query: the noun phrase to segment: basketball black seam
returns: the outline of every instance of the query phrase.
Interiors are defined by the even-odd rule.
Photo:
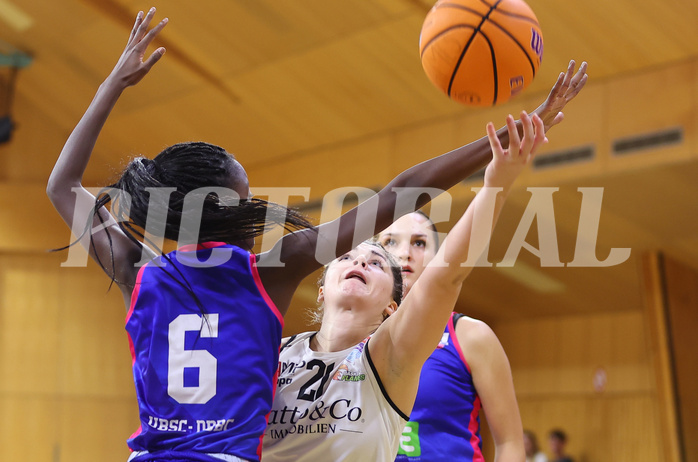
[[[491,8],[492,7],[494,6],[487,1],[485,0],[480,0],[480,3],[482,3],[486,5]],[[495,0],[495,6],[497,2]]]
[[[430,45],[439,37],[445,33],[455,28],[462,27],[466,27],[475,28],[468,24],[459,24],[457,25],[451,26],[443,30],[433,37],[425,44],[420,53],[420,59],[423,58],[425,52]],[[480,17],[481,18],[485,18],[479,12],[470,8],[466,7],[462,5],[449,3],[439,4],[439,8],[449,7],[466,11]]]
[[[457,24],[449,27],[443,30],[429,40],[424,46],[420,55],[420,58],[423,58],[424,54],[429,46],[437,39],[446,33],[459,28],[467,28],[474,29],[474,26],[467,24]]]
[[[489,18],[489,22],[498,28],[508,36],[509,36],[514,43],[518,46],[526,57],[531,67],[533,78],[536,74],[535,66],[525,47],[506,29],[496,22],[490,19]]]
[[[482,18],[480,24],[475,28],[473,33],[462,51],[460,56],[452,73],[449,83],[447,94],[450,98],[451,94],[452,85],[461,63],[463,58],[467,52],[468,49],[477,34],[484,23],[484,22],[488,20],[488,16],[493,12],[501,1],[502,0],[498,0]],[[494,78],[497,82],[496,66],[493,61],[493,69],[495,72]],[[496,89],[496,83],[495,86]]]
[[[486,34],[481,31],[479,32],[487,42],[490,50],[491,54],[492,63],[494,76],[495,76],[494,81],[494,94],[492,102],[493,106],[496,102],[498,97],[498,84],[497,71],[496,58],[494,48],[490,40]]]

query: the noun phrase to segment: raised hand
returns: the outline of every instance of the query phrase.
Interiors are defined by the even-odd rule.
[[[486,168],[484,184],[487,187],[502,187],[506,192],[518,176],[532,160],[538,148],[548,141],[545,135],[545,128],[542,119],[536,114],[530,116],[523,110],[520,120],[523,126],[523,139],[519,136],[513,116],[509,115],[506,120],[509,133],[509,145],[507,149],[503,148],[497,134],[493,123],[487,123],[487,134],[493,154],[493,159]]]
[[[153,66],[165,53],[165,47],[158,47],[148,58],[144,60],[147,47],[165,26],[169,22],[166,17],[148,32],[148,28],[156,10],[153,6],[144,17],[143,12],[139,12],[129,37],[126,47],[110,75],[109,80],[113,79],[118,82],[124,87],[135,85],[146,75]]]
[[[574,72],[575,68],[575,61],[571,60],[565,73],[561,72],[556,82],[546,100],[532,113],[537,115],[542,119],[546,132],[553,126],[557,124],[563,120],[564,115],[562,111],[566,104],[576,97],[585,85],[587,81],[587,63],[583,61],[576,73]]]
[[[83,233],[80,243],[90,251],[91,256],[100,262],[112,262],[111,270],[105,270],[118,284],[127,299],[135,281],[134,263],[139,259],[134,257],[142,250],[124,234],[106,208],[94,210],[95,198],[82,184],[82,179],[98,137],[110,113],[125,88],[139,82],[166,51],[161,46],[144,60],[147,47],[168,22],[165,18],[148,32],[148,28],[155,12],[154,7],[145,16],[139,12],[124,51],[110,74],[99,88],[86,111],[69,136],[48,180],[47,193],[58,212],[77,236],[82,234],[86,224],[93,223],[97,231],[102,223],[109,223],[108,228],[88,234]]]

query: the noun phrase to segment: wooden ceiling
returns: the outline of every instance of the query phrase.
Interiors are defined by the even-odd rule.
[[[167,16],[171,20],[159,42],[168,48],[168,54],[149,77],[123,97],[107,127],[99,151],[103,155],[134,151],[155,152],[179,139],[203,139],[218,143],[239,155],[248,167],[321,146],[345,142],[379,132],[464,111],[478,111],[453,104],[429,83],[421,68],[417,46],[422,21],[432,2],[425,0],[212,0],[187,1],[135,0],[2,0],[0,10],[12,4],[32,21],[20,31],[6,22],[0,23],[0,39],[34,56],[34,63],[19,75],[18,89],[59,126],[70,130],[121,52],[137,10],[158,6],[157,19]],[[687,0],[669,5],[658,0],[590,0],[572,3],[547,0],[530,0],[544,31],[544,59],[539,74],[526,93],[545,92],[570,59],[589,60],[592,79],[601,80],[698,56],[698,3]]]
[[[449,100],[430,84],[421,68],[417,45],[422,21],[433,2],[426,0],[150,0],[0,0],[0,40],[32,56],[34,61],[18,75],[16,101],[23,105],[23,112],[48,122],[61,134],[69,133],[122,50],[137,11],[157,6],[156,20],[166,16],[171,20],[157,43],[169,51],[144,81],[124,94],[103,132],[95,152],[95,164],[87,174],[100,184],[123,153],[155,153],[174,142],[198,139],[216,143],[235,153],[257,182],[263,181],[263,169],[330,147],[340,147],[409,127],[417,127],[454,117],[489,117],[493,111],[464,107]],[[698,258],[696,161],[641,170],[619,170],[602,175],[566,175],[547,182],[561,188],[556,198],[556,212],[567,227],[558,230],[560,247],[568,262],[572,259],[580,207],[579,185],[605,187],[598,248],[599,259],[604,259],[610,248],[634,248],[627,263],[608,268],[540,268],[540,262],[524,250],[519,260],[537,277],[558,288],[546,293],[534,290],[502,269],[477,270],[463,291],[462,310],[491,321],[513,317],[581,313],[591,310],[634,309],[642,305],[638,264],[642,249],[662,249],[689,260]],[[544,61],[536,79],[523,95],[539,102],[570,59],[589,61],[590,86],[698,59],[698,2],[681,0],[669,3],[656,0],[587,0],[583,2],[529,0],[544,30]],[[61,145],[33,154],[32,168],[25,167],[24,153],[11,151],[5,180],[44,182]],[[512,201],[497,231],[508,244],[525,207],[528,195]],[[299,289],[298,307],[312,305],[312,284]],[[318,172],[342,186],[340,161],[333,171]],[[586,106],[568,109],[571,117],[582,120]],[[460,194],[453,207],[465,207],[467,194]],[[291,331],[303,320],[295,315],[288,323]],[[506,247],[492,246],[502,256]]]

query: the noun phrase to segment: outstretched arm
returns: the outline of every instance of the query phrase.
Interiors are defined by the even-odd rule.
[[[286,309],[297,284],[311,272],[354,247],[357,243],[369,238],[389,226],[395,219],[428,203],[427,195],[422,195],[415,201],[400,201],[394,188],[413,188],[417,190],[433,189],[447,190],[483,167],[492,159],[492,149],[487,136],[476,141],[445,154],[421,163],[401,173],[373,197],[333,221],[320,225],[316,230],[304,230],[289,234],[280,240],[268,256],[270,261],[281,261],[285,263],[285,267],[263,268],[264,254],[260,258],[260,272],[272,298],[283,313]],[[562,110],[581,90],[586,82],[586,63],[582,64],[575,74],[575,61],[570,61],[568,69],[560,75],[545,101],[534,112],[542,119],[546,131],[563,120]],[[523,122],[518,120],[514,131],[507,125],[495,133],[500,145],[508,146],[510,133],[516,133],[519,138],[523,133]]]
[[[111,73],[101,85],[87,110],[65,143],[48,181],[47,193],[55,208],[76,236],[83,236],[80,241],[94,259],[98,259],[110,270],[112,249],[114,260],[110,275],[121,285],[130,285],[135,278],[134,264],[140,260],[141,249],[127,238],[108,211],[102,208],[98,212],[109,231],[110,237],[103,231],[82,233],[88,223],[98,227],[101,223],[99,218],[91,216],[96,198],[82,186],[82,179],[98,136],[110,113],[124,89],[139,82],[166,51],[160,47],[144,60],[146,48],[167,23],[166,18],[148,32],[148,27],[156,11],[153,7],[145,16],[139,12],[124,51]],[[90,244],[90,234],[93,238]]]
[[[494,156],[485,173],[484,187],[478,192],[464,214],[451,230],[437,254],[414,285],[401,306],[378,330],[371,341],[371,353],[386,390],[398,407],[406,412],[411,408],[417,388],[421,367],[438,343],[459,295],[463,283],[489,242],[491,231],[514,181],[525,167],[530,163],[537,148],[546,141],[542,120],[536,114],[531,118],[523,112],[524,138],[519,140],[513,117],[506,118],[511,139],[508,150],[503,149],[492,124],[488,124],[487,132]]]

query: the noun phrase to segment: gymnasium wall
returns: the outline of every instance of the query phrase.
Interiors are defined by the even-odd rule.
[[[677,442],[686,462],[698,462],[698,441],[695,437],[698,433],[698,369],[696,369],[696,358],[698,358],[698,343],[695,338],[695,334],[698,329],[698,270],[661,255],[657,263],[662,271],[662,286],[664,315],[666,319],[668,343],[667,347],[671,371],[669,380],[674,386],[674,398],[677,404]]]
[[[134,387],[130,372],[131,363],[127,339],[123,326],[126,312],[118,288],[108,292],[108,280],[95,265],[85,268],[61,268],[60,263],[66,255],[17,252],[3,252],[0,256],[0,378],[0,461],[56,462],[61,461],[125,461],[129,453],[124,440],[139,427]]]
[[[612,460],[619,461],[653,462],[663,460],[657,399],[650,350],[642,306],[635,311],[615,313],[497,323],[494,328],[509,357],[524,427],[536,433],[542,450],[550,455],[546,436],[552,428],[562,428],[569,436],[567,451],[579,462]]]

